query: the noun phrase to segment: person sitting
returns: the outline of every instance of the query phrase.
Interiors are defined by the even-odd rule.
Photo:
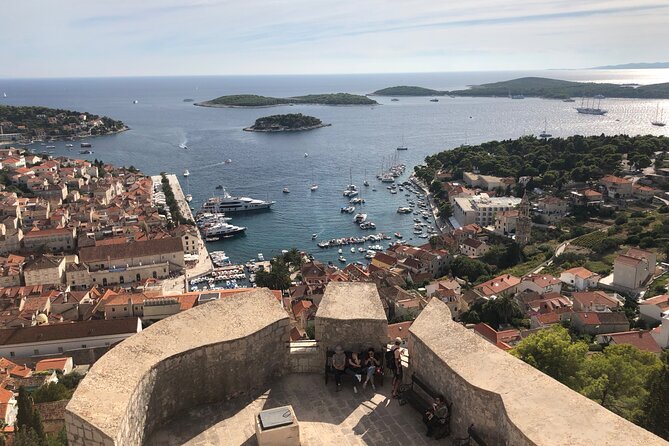
[[[362,368],[362,363],[359,358],[358,353],[353,352],[350,359],[348,360],[348,364],[345,373],[353,377],[354,383],[353,387],[354,393],[358,393],[357,384],[361,382],[362,378],[361,372]]]
[[[437,395],[435,398],[431,408],[426,411],[423,417],[423,420],[427,427],[427,431],[426,435],[429,437],[435,434],[435,431],[445,426],[448,413],[448,406],[447,406],[443,396]]]
[[[374,375],[377,369],[380,365],[380,361],[376,359],[375,355],[375,351],[373,347],[370,347],[367,353],[367,356],[364,361],[363,367],[363,371],[366,376],[365,382],[363,384],[363,388],[364,390],[371,379],[371,385],[373,390],[376,390],[374,382]]]
[[[334,370],[335,381],[336,383],[336,390],[337,392],[341,390],[342,382],[342,377],[345,373],[347,361],[346,355],[343,350],[341,346],[337,345],[335,348],[335,352],[332,358],[332,366]]]

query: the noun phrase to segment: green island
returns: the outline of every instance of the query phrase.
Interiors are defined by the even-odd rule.
[[[379,105],[376,101],[365,96],[346,93],[333,93],[331,94],[315,94],[283,98],[279,98],[247,94],[221,96],[215,99],[194,104],[194,105],[208,107],[264,107],[295,104],[324,105]]]
[[[394,86],[375,91],[371,95],[384,96],[442,96],[446,94],[446,92],[426,88],[417,86]]]
[[[110,118],[89,113],[60,109],[55,109],[38,106],[11,106],[1,105],[0,110],[0,122],[6,137],[10,133],[12,141],[21,142],[27,142],[34,139],[46,139],[50,140],[79,138],[117,133],[128,129],[122,121],[114,120]]]
[[[244,131],[263,132],[274,132],[305,131],[328,126],[331,124],[323,124],[321,120],[315,117],[309,116],[298,113],[296,114],[287,114],[273,115],[259,118],[255,121],[254,125],[243,129]]]
[[[607,83],[577,82],[539,77],[524,77],[511,80],[473,86],[465,90],[443,91],[425,89],[418,87],[407,87],[403,86],[391,87],[376,91],[372,95],[389,96],[431,96],[444,95],[478,97],[507,97],[511,95],[521,95],[529,97],[539,97],[553,99],[564,99],[576,97],[593,97],[599,95],[606,97],[613,98],[664,99],[669,99],[669,83],[662,83],[638,86]]]

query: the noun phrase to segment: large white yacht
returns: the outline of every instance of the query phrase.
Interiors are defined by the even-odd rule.
[[[247,228],[245,227],[237,226],[226,223],[219,223],[203,228],[202,229],[202,233],[206,238],[211,237],[219,237],[232,236],[232,235],[244,232]]]
[[[212,197],[205,202],[202,207],[201,212],[224,213],[250,211],[269,209],[276,201],[266,201],[245,197],[232,197],[224,188],[222,196]]]

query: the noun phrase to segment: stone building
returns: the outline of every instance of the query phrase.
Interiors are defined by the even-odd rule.
[[[532,222],[530,215],[530,203],[526,191],[518,207],[518,217],[516,225],[516,242],[522,247],[529,243],[530,239]]]
[[[33,251],[44,247],[54,252],[71,252],[76,248],[75,241],[75,228],[49,229],[45,229],[41,230],[34,228],[23,235],[23,240],[24,247],[29,251]]]
[[[24,280],[26,286],[48,284],[60,284],[64,282],[65,274],[65,257],[40,256],[27,261],[24,267]]]

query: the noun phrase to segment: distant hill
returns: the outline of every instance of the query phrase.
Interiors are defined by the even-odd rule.
[[[608,65],[589,68],[592,69],[646,69],[658,69],[669,68],[669,62],[655,62],[653,63],[632,63],[613,65]]]
[[[199,106],[214,107],[263,107],[279,105],[298,104],[342,105],[378,105],[376,101],[365,96],[346,93],[336,93],[332,94],[316,94],[284,98],[278,98],[247,94],[222,96],[211,100],[194,104]]]
[[[456,96],[475,96],[473,97],[520,95],[531,97],[540,97],[558,99],[574,97],[590,97],[598,95],[614,98],[634,98],[669,99],[669,83],[655,84],[640,86],[636,88],[608,83],[576,82],[537,77],[526,77],[511,80],[474,86],[468,89],[448,92]]]
[[[446,92],[431,89],[415,86],[394,86],[375,91],[372,95],[383,96],[440,96],[446,94]]]

